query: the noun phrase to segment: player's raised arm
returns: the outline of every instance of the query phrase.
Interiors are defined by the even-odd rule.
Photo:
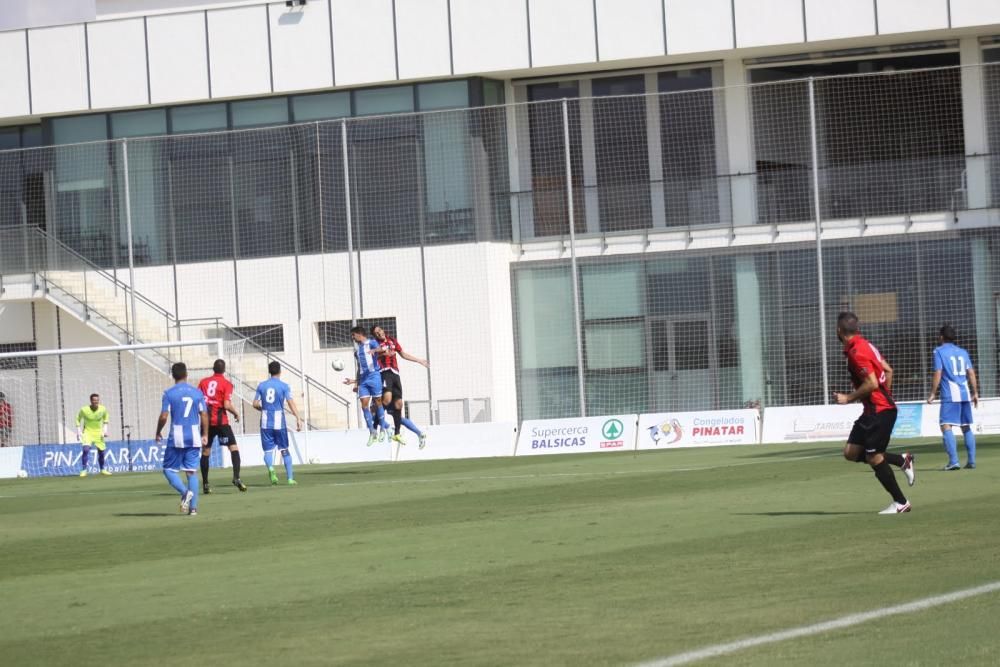
[[[418,364],[426,368],[429,368],[429,363],[428,361],[414,356],[409,354],[402,350],[398,350],[398,355],[405,360],[413,362]]]

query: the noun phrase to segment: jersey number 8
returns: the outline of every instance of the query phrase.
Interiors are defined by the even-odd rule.
[[[270,404],[273,404],[275,401],[275,388],[268,388],[266,392],[265,401]]]

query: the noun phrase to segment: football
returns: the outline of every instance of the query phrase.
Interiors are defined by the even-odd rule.
[[[344,361],[339,358],[335,358],[331,364],[332,368],[336,371],[340,371],[344,370],[345,366]]]
[[[18,478],[23,479],[28,477],[28,474],[26,470],[22,469],[18,471],[17,476]]]

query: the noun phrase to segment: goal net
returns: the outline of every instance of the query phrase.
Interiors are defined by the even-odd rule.
[[[153,441],[163,391],[174,383],[169,370],[175,362],[187,364],[189,382],[196,385],[201,378],[210,374],[214,360],[226,353],[222,340],[197,340],[182,342],[140,344],[108,347],[35,351],[0,354],[0,389],[8,407],[2,430],[6,446],[24,446],[24,468],[31,477],[72,474],[80,471],[81,449],[77,443],[76,416],[88,404],[90,395],[96,394],[109,413],[106,464],[111,472],[157,469],[159,465],[159,449]],[[96,456],[91,455],[90,463],[96,471]]]

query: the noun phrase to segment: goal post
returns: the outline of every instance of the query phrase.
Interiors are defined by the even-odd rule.
[[[173,382],[170,372],[173,363],[184,362],[188,368],[188,381],[196,385],[201,378],[210,374],[214,360],[225,357],[226,348],[221,338],[112,346],[58,349],[0,353],[0,390],[9,407],[9,424],[4,445],[25,447],[25,461],[33,461],[36,469],[27,471],[31,476],[68,474],[75,467],[79,473],[79,449],[76,445],[76,415],[89,401],[90,394],[98,394],[109,415],[107,443],[111,451],[112,471],[154,468],[135,465],[135,456],[141,453],[148,458],[163,393]]]

